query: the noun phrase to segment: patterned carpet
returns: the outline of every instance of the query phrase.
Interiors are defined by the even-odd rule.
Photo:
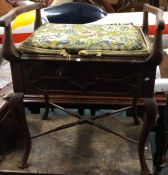
[[[84,174],[91,175],[91,174],[98,175],[140,175],[140,168],[138,156],[138,146],[124,140],[113,134],[111,134],[95,127],[85,124],[84,125],[80,125],[40,137],[32,140],[32,147],[29,159],[29,165],[24,171],[25,175],[26,173],[63,174],[68,174],[75,175],[73,174],[84,175]],[[61,114],[58,109],[57,109],[50,113],[50,120],[41,121],[41,115],[37,114],[32,115],[27,112],[27,118],[31,135],[35,135],[36,134],[68,123],[75,122],[77,119],[66,114]],[[132,118],[118,117],[110,116],[103,119],[98,119],[96,122],[113,130],[133,139],[137,140],[141,127],[133,124]],[[10,171],[23,172],[16,165],[21,156],[21,150],[15,150],[17,151],[8,152],[7,156],[3,155],[0,167],[0,172],[5,171],[6,167]],[[151,152],[150,145],[147,145],[145,152],[145,156],[150,169],[152,172]]]

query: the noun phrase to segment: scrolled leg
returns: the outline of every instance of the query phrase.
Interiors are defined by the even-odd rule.
[[[152,98],[144,98],[144,104],[146,108],[146,115],[144,119],[144,123],[142,129],[139,140],[138,150],[139,152],[139,156],[141,168],[141,175],[149,175],[150,173],[148,167],[147,167],[144,154],[145,150],[145,144],[148,137],[149,133],[151,130],[155,122],[157,114],[157,108],[156,101]]]
[[[156,151],[154,155],[154,165],[156,169],[156,171],[161,171],[162,169],[166,164],[166,153],[168,149],[168,96],[167,98],[167,103],[163,110],[163,108],[159,108],[159,118],[157,122],[156,134],[155,137]]]
[[[155,138],[156,150],[155,154],[154,155],[154,165],[156,169],[156,171],[161,171],[163,167],[164,168],[166,165],[166,153],[168,149],[168,133],[163,131],[163,130],[158,131],[160,130],[158,129],[157,129]]]
[[[24,137],[25,141],[25,145],[24,154],[22,158],[21,163],[19,167],[22,168],[26,168],[27,166],[27,162],[29,155],[31,147],[31,140],[29,131],[26,119],[25,110],[24,112],[23,97],[23,93],[15,93],[10,97],[9,102],[9,107],[11,115],[15,118],[17,122],[18,122]]]

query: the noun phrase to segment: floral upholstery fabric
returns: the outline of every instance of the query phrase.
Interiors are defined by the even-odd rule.
[[[142,33],[141,28],[136,26],[130,25],[111,25],[83,24],[60,24],[46,23],[38,29],[27,39],[20,45],[19,49],[23,52],[28,52],[50,54],[59,54],[63,50],[70,54],[75,53],[86,55],[92,54],[93,55],[125,55],[146,56],[149,52],[149,45]]]

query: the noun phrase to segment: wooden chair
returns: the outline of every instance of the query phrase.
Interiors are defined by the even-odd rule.
[[[90,3],[96,6],[98,6],[103,9],[107,12],[109,13],[113,13],[118,11],[118,9],[122,8],[128,5],[130,2],[129,0],[75,0],[72,2],[81,2]]]
[[[17,3],[13,3],[10,1],[5,0],[1,0],[0,3],[0,8],[1,6],[0,11],[0,17],[7,13],[13,8],[17,6]],[[1,48],[0,49],[0,64],[1,64],[3,60]],[[2,39],[0,36],[0,41],[1,43]]]
[[[44,9],[44,12],[47,18],[50,23],[75,24],[81,24],[93,22],[105,17],[107,14],[107,13],[98,7],[91,4],[83,3],[77,3],[74,2],[70,3],[66,3],[56,6],[52,6]]]
[[[150,3],[148,4],[152,5],[156,7],[159,7],[159,2],[155,0],[155,1],[148,0],[144,1],[138,1],[134,2],[133,0],[129,0],[127,1],[123,1],[126,3],[122,3],[124,4],[119,8],[118,7],[117,12],[141,12],[143,11],[143,7],[145,3]]]
[[[81,116],[66,109],[54,103],[50,96],[54,94],[62,96],[71,96],[79,101],[84,98],[89,98],[88,105],[92,104],[92,98],[106,98],[114,96],[143,98],[146,109],[146,116],[140,136],[138,146],[141,169],[141,174],[146,175],[150,175],[149,170],[146,164],[144,154],[145,143],[149,133],[155,122],[157,111],[156,103],[153,97],[155,78],[156,67],[160,62],[162,58],[162,31],[164,28],[163,11],[157,8],[146,4],[144,6],[144,17],[142,31],[138,26],[128,25],[99,25],[89,24],[85,25],[81,24],[59,24],[47,23],[42,25],[40,14],[41,3],[34,3],[27,5],[23,5],[14,9],[9,13],[0,18],[0,26],[5,27],[5,35],[3,47],[3,55],[6,60],[10,61],[13,81],[14,94],[10,99],[10,109],[11,113],[19,123],[25,137],[25,152],[22,159],[21,168],[26,167],[31,145],[31,138],[35,138],[55,131],[86,123],[115,134],[113,130],[95,122],[95,120],[112,114],[112,113],[91,117]],[[54,106],[79,119],[79,120],[37,135],[31,137],[28,128],[24,111],[23,96],[29,94],[40,94],[45,96],[46,107],[50,105]],[[11,30],[11,22],[16,16],[22,13],[36,8],[35,31],[32,36],[22,43],[18,48],[12,43]],[[156,17],[156,30],[154,43],[152,46],[148,39],[148,13],[153,13]],[[126,140],[136,143],[135,141],[125,137]],[[98,106],[102,101],[97,101]],[[130,109],[128,107],[121,110]]]

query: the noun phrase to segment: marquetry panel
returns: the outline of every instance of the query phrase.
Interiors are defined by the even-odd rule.
[[[130,68],[126,68],[121,65],[120,68],[122,70],[119,74],[116,66],[109,63],[89,62],[91,63],[83,62],[84,63],[76,62],[55,62],[51,63],[47,62],[35,62],[34,60],[33,64],[26,62],[23,64],[24,74],[24,81],[25,93],[32,93],[32,94],[41,92],[43,94],[47,93],[62,94],[68,93],[72,95],[79,94],[109,95],[132,95],[136,92],[138,96],[142,96],[142,93],[144,93],[140,87],[142,87],[144,82],[143,75],[143,67],[138,67],[134,66]]]

